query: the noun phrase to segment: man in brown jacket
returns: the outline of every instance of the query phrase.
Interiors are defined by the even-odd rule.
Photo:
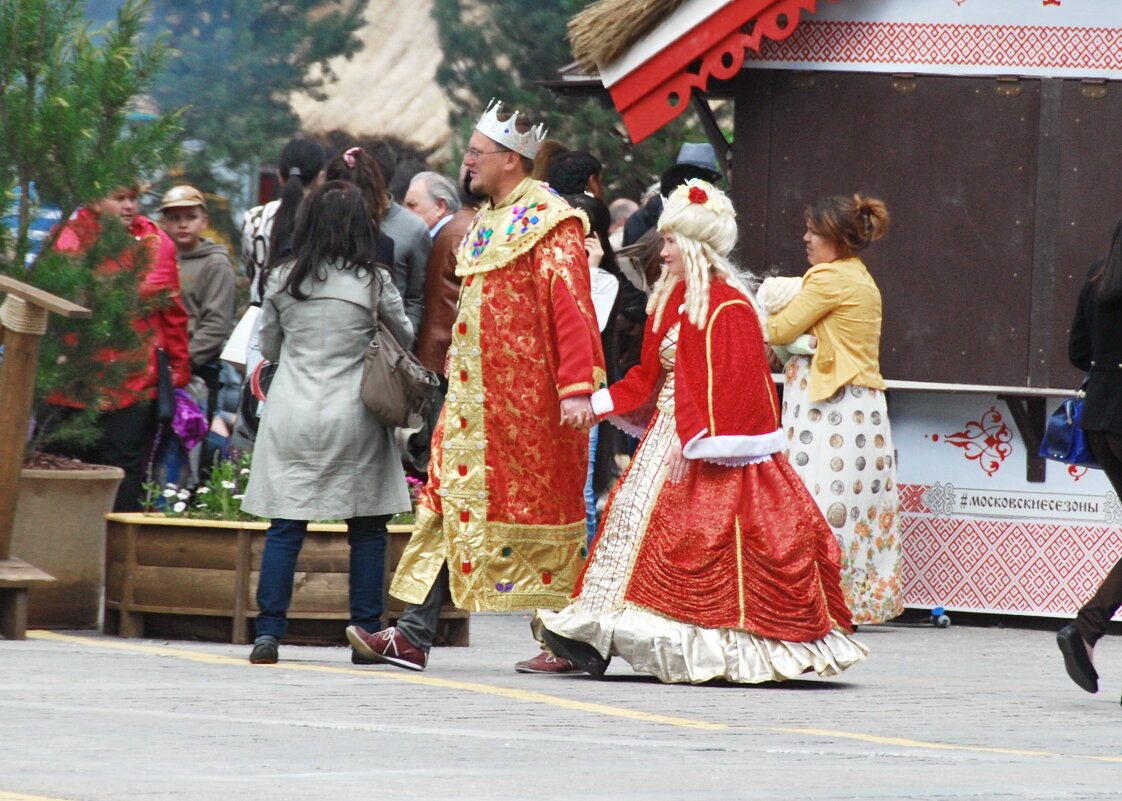
[[[418,472],[423,474],[428,467],[430,438],[448,386],[445,370],[446,357],[457,313],[461,279],[455,275],[457,252],[483,198],[471,193],[461,167],[461,200],[463,204],[436,233],[428,261],[425,281],[423,314],[415,353],[425,367],[437,373],[441,382],[441,392],[433,406],[430,418],[420,430],[410,435],[403,449],[405,456]]]

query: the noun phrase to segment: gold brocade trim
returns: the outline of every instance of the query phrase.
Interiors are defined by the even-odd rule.
[[[444,529],[448,544],[447,557],[450,571],[459,571],[463,564],[471,565],[477,556],[473,551],[473,544],[481,543],[485,537],[484,529],[489,509],[486,470],[486,442],[482,348],[480,337],[484,275],[474,275],[462,282],[458,311],[448,352],[448,390],[446,394],[440,484]]]
[[[449,565],[450,593],[457,606],[474,611],[491,610],[496,611],[541,608],[559,609],[568,602],[587,555],[586,543],[587,531],[583,520],[571,524],[557,525],[526,525],[490,522],[485,527],[485,540],[476,551],[471,565],[453,563]]]
[[[563,396],[583,390],[591,394],[598,388],[597,385],[587,382],[580,382],[568,385],[567,385],[558,389],[559,396]]]
[[[443,533],[443,516],[423,505],[419,505],[414,530],[398,562],[389,591],[391,595],[408,603],[417,604],[423,603],[437,578],[441,567],[446,561],[445,539]]]
[[[714,379],[713,375],[712,340],[713,329],[717,316],[725,307],[733,305],[749,305],[747,301],[739,300],[725,301],[717,307],[709,319],[706,330],[707,391],[707,396],[709,419],[709,436],[717,436],[715,421],[715,412],[713,399]]]
[[[506,266],[530,250],[547,234],[563,220],[573,217],[580,219],[586,235],[590,229],[587,218],[583,212],[568,205],[566,201],[541,182],[527,177],[505,198],[493,207],[485,205],[476,215],[457,252],[456,275],[460,277],[484,273]]]
[[[734,516],[734,524],[736,548],[737,568],[738,601],[739,609],[739,628],[744,629],[746,626],[746,606],[744,586],[744,574],[742,540],[742,533],[739,516]]]

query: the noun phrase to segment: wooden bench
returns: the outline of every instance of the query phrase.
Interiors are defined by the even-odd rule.
[[[54,581],[54,577],[18,558],[12,557],[0,561],[0,636],[13,640],[26,638],[28,599],[28,591],[33,585]]]

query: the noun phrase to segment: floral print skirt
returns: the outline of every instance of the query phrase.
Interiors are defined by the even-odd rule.
[[[838,539],[842,554],[842,585],[856,625],[887,621],[903,611],[900,581],[901,538],[895,470],[895,455],[883,391],[856,385],[844,385],[828,399],[818,402],[808,401],[811,356],[792,356],[786,363],[782,415],[788,459],[806,485]]]

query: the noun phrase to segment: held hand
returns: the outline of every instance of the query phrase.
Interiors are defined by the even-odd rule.
[[[560,403],[560,421],[562,425],[571,425],[577,428],[586,430],[596,423],[596,416],[592,409],[589,395],[580,395],[563,398]]]
[[[666,457],[666,462],[669,467],[667,478],[668,482],[677,484],[684,479],[688,471],[689,461],[683,454],[680,444],[675,441]]]
[[[602,261],[604,253],[603,248],[596,233],[586,237],[585,244],[585,249],[588,257],[588,261],[590,269],[595,269],[599,267]]]

